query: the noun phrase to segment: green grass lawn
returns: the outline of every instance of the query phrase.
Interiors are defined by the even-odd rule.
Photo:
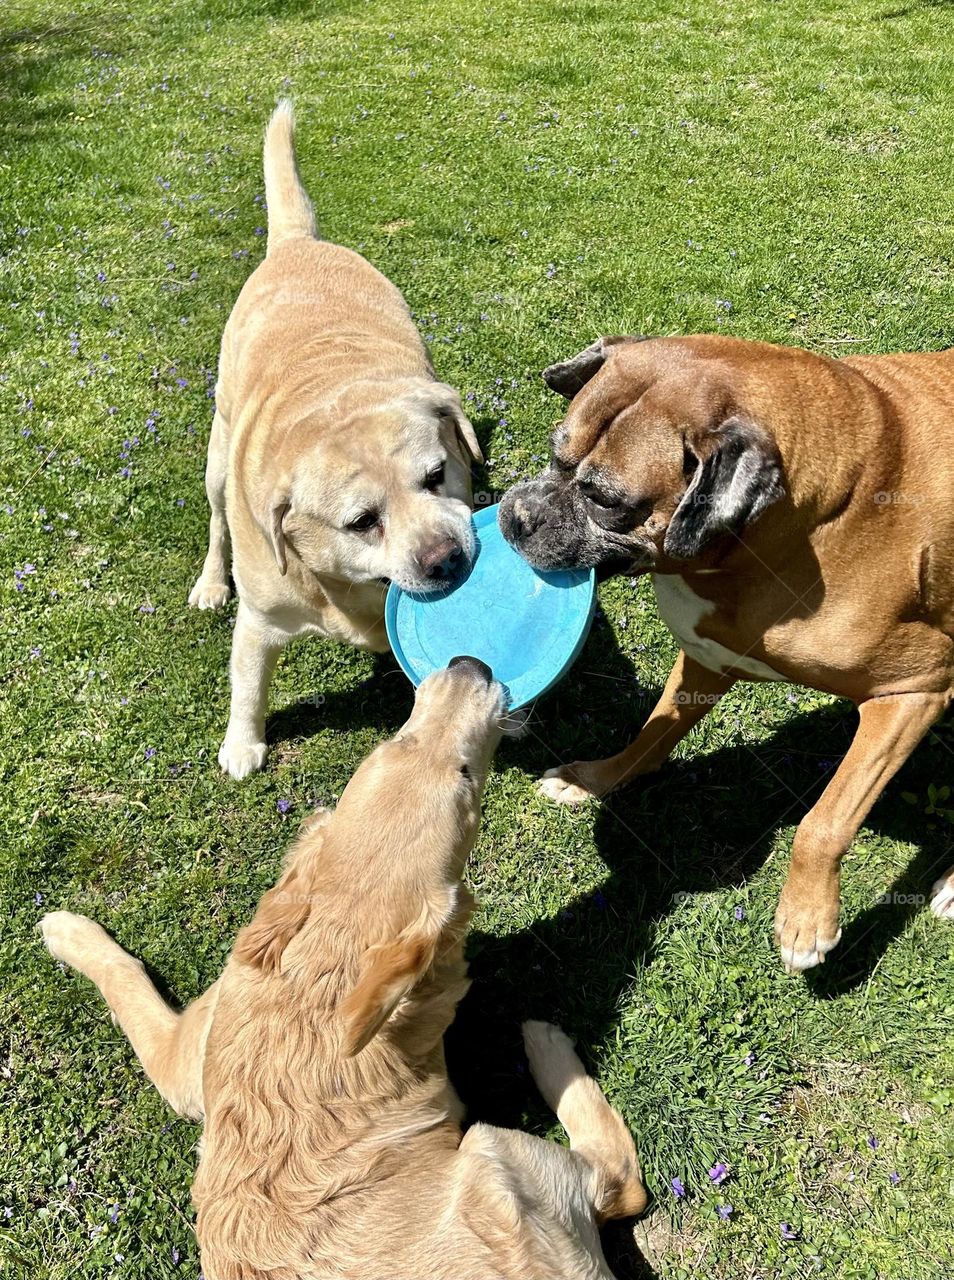
[[[2,1051],[0,1055],[0,1274],[29,1279],[198,1276],[189,1194],[199,1130],[165,1110],[90,985],[51,962],[35,929],[42,911],[60,906],[94,915],[186,1002],[212,981],[310,805],[333,802],[362,756],[405,718],[412,694],[393,663],[311,640],[287,651],[273,686],[266,771],[238,785],[220,775],[214,757],[227,720],[229,619],[187,611],[185,599],[203,558],[207,514],[202,479],[219,334],[241,284],[264,250],[260,134],[278,94],[297,103],[301,164],[326,235],[361,250],[406,292],[441,375],[462,388],[490,461],[478,487],[491,493],[538,469],[560,407],[538,371],[604,333],[716,330],[844,353],[954,344],[954,10],[938,0],[472,3],[455,0],[96,0],[76,5],[12,0],[0,15],[0,715]],[[793,830],[849,742],[855,717],[844,703],[789,686],[740,686],[688,740],[662,774],[601,806],[560,811],[537,796],[534,777],[556,762],[616,750],[646,714],[675,654],[646,584],[617,579],[602,588],[603,613],[571,678],[538,707],[529,735],[503,744],[487,789],[484,826],[468,873],[481,903],[471,943],[475,983],[450,1040],[454,1075],[473,1115],[556,1132],[522,1065],[517,1024],[526,1015],[563,1023],[635,1133],[656,1207],[638,1236],[651,1270],[640,1271],[620,1230],[609,1241],[622,1275],[932,1280],[954,1274],[954,932],[913,901],[954,858],[954,817],[936,791],[952,779],[952,727],[934,731],[872,814],[845,863],[843,943],[822,971],[786,978],[770,937]],[[707,1174],[720,1160],[731,1170],[721,1188]]]

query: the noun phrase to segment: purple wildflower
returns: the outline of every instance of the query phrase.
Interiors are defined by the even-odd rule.
[[[40,892],[35,892],[34,899],[35,905],[39,906],[42,905],[45,899],[43,894]]]
[[[708,1171],[708,1175],[714,1184],[718,1187],[727,1178],[729,1171],[728,1166],[723,1162],[719,1161]]]
[[[880,1145],[879,1141],[875,1136],[870,1136],[867,1140],[867,1145],[873,1150],[877,1150]]]
[[[678,1199],[684,1198],[686,1194],[685,1186],[679,1177],[674,1177],[671,1181],[671,1188],[675,1197]]]
[[[109,1221],[114,1225],[117,1223],[120,1215],[120,1206],[117,1204],[112,1207],[109,1216]]]
[[[734,916],[736,921],[742,922],[745,918],[745,909],[741,906],[736,906],[734,910]]]
[[[278,812],[283,815],[287,814],[293,806],[293,800],[286,798],[282,798],[278,800],[276,807]]]
[[[895,1171],[889,1175],[889,1181],[895,1186],[899,1185],[901,1179],[899,1174]]]
[[[798,1239],[798,1232],[789,1223],[783,1222],[780,1225],[780,1232],[782,1239],[790,1241]]]
[[[144,752],[144,756],[146,760],[150,760],[154,758],[156,753],[155,748],[147,747]]]
[[[723,1204],[718,1206],[717,1207],[717,1212],[720,1218],[724,1221],[728,1220],[734,1212],[734,1207],[730,1204]]]

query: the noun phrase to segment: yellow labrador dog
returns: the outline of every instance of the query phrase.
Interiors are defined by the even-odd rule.
[[[400,292],[359,254],[318,239],[311,205],[296,169],[291,105],[283,100],[272,116],[265,137],[264,166],[268,219],[268,254],[241,291],[223,335],[206,477],[211,512],[209,549],[188,603],[200,609],[219,609],[229,598],[229,550],[239,603],[231,655],[231,710],[218,762],[233,778],[242,778],[264,764],[267,690],[279,651],[296,635],[314,633],[380,652],[388,648],[382,609],[388,579],[418,593],[439,589],[468,568],[473,552],[470,468],[482,455],[456,391],[438,380]]]
[[[477,832],[481,791],[505,713],[502,688],[475,658],[459,658],[421,684],[409,722],[363,762],[335,808],[306,821],[277,885],[265,895],[216,983],[182,1014],[168,1008],[138,963],[87,918],[60,911],[45,916],[41,926],[50,951],[96,983],[156,1087],[178,1112],[206,1121],[194,1191],[202,1271],[208,1280],[589,1280],[611,1277],[597,1235],[600,1221],[639,1213],[646,1203],[633,1138],[556,1026],[526,1023],[523,1033],[533,1076],[570,1136],[570,1149],[522,1133],[478,1124],[462,1134],[460,1106],[446,1075],[442,1038],[467,987],[463,940],[473,901],[460,879]]]

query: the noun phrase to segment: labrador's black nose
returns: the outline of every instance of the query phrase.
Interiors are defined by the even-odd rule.
[[[493,677],[492,669],[484,662],[471,656],[461,655],[451,659],[448,664],[448,669],[462,669],[466,673],[477,677],[489,684]]]

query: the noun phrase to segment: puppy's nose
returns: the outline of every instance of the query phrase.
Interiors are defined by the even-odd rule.
[[[463,673],[480,678],[483,682],[489,684],[493,678],[492,670],[486,663],[474,657],[465,655],[460,655],[451,659],[448,664],[448,669],[454,669]]]
[[[455,540],[445,539],[431,547],[417,557],[419,568],[425,577],[437,579],[451,577],[459,566],[462,555],[462,548]]]

